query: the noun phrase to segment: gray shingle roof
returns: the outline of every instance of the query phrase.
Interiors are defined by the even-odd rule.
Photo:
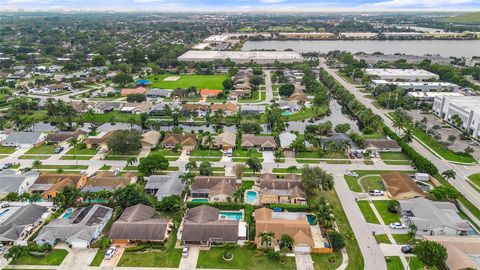
[[[153,175],[147,178],[147,183],[144,189],[155,189],[159,191],[155,194],[158,199],[168,196],[173,195],[181,195],[184,188],[184,184],[179,179],[180,172],[172,172],[166,175]]]
[[[23,206],[18,209],[6,220],[0,225],[0,241],[15,241],[19,238],[21,233],[26,226],[34,223],[46,212],[48,208],[46,207],[35,204],[31,204],[29,205]]]
[[[6,144],[33,144],[37,142],[41,136],[43,132],[13,132],[1,143]]]

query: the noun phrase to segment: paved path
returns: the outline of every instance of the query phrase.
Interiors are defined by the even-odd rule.
[[[296,265],[296,269],[307,270],[314,270],[313,261],[310,254],[306,254],[296,253],[295,256]]]
[[[269,70],[265,70],[265,84],[266,98],[265,103],[270,104],[273,99],[273,92],[271,80],[271,71]]]

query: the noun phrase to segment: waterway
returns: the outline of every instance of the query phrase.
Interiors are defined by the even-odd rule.
[[[353,53],[362,52],[369,53],[380,52],[386,54],[393,54],[397,53],[419,55],[440,55],[446,57],[452,56],[470,58],[474,56],[480,56],[480,40],[273,40],[269,41],[247,41],[242,48],[242,51],[274,49],[272,50],[282,51],[289,49],[300,52],[318,52],[325,53],[336,50],[348,51]]]

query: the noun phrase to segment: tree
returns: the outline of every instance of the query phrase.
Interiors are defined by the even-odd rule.
[[[307,149],[305,145],[305,141],[299,138],[297,138],[291,143],[290,147],[294,150],[295,153],[306,151]]]
[[[74,152],[76,162],[75,163],[76,167],[78,164],[77,151],[77,149],[76,149],[78,146],[80,142],[79,142],[77,138],[71,138],[68,142],[69,146],[73,149],[73,154]]]
[[[350,129],[350,125],[347,123],[343,123],[345,124],[340,124],[336,125],[334,129],[336,131],[334,132],[341,133],[347,133]]]
[[[59,174],[63,174],[64,170],[63,168],[57,168],[56,173]]]
[[[132,166],[137,162],[137,158],[135,157],[131,157],[127,159],[126,166]]]
[[[451,143],[449,144],[453,144],[455,142],[456,138],[456,136],[452,134],[450,134],[447,138],[447,140]]]
[[[124,209],[131,206],[138,204],[143,204],[148,205],[149,201],[147,196],[144,192],[143,187],[137,184],[130,184],[121,189],[116,190],[113,197],[114,201],[114,205],[118,205]]]
[[[196,161],[192,161],[194,160],[190,161],[185,165],[185,169],[190,172],[195,170],[199,168],[198,167]]]
[[[139,103],[143,102],[147,100],[146,95],[142,94],[131,94],[127,96],[127,102],[134,103]]]
[[[141,132],[132,128],[131,130],[118,130],[114,131],[112,135],[108,139],[107,143],[110,150],[115,153],[125,154],[136,153],[140,148],[142,136]]]
[[[328,236],[330,241],[330,243],[333,249],[337,251],[338,250],[342,249],[345,245],[344,239],[342,234],[338,233],[340,232],[332,231],[334,232],[330,232]]]
[[[132,76],[128,74],[122,72],[122,73],[117,74],[116,76],[112,78],[112,82],[116,83],[117,84],[121,87],[123,87],[128,84],[133,82],[134,81]]]
[[[246,164],[253,173],[253,176],[255,176],[255,172],[257,172],[261,171],[262,167],[262,165],[260,161],[257,157],[250,157],[246,162]]]
[[[453,200],[457,199],[460,195],[460,193],[456,190],[455,189],[443,186],[440,186],[433,189],[429,191],[429,197],[434,200],[444,201],[445,200]]]
[[[463,120],[456,114],[452,116],[451,119],[454,124],[455,125],[460,128],[461,128],[463,124]]]
[[[10,192],[2,199],[5,201],[19,201],[20,199],[20,197],[18,193],[16,192]]]
[[[417,242],[414,246],[413,253],[417,255],[418,259],[424,263],[427,267],[432,267],[436,266],[440,269],[444,269],[445,263],[448,257],[447,249],[441,244],[433,241],[426,240],[422,240]]]
[[[53,200],[54,204],[64,209],[71,207],[76,206],[78,200],[81,196],[80,190],[75,187],[71,186],[65,186],[54,198]]]
[[[190,171],[189,171],[185,173],[184,172],[181,176],[180,174],[180,179],[182,183],[188,186],[190,186],[192,184],[195,177],[195,173]]]
[[[234,81],[231,79],[227,79],[223,81],[222,84],[225,90],[232,90],[234,86]]]
[[[410,129],[406,129],[405,133],[404,134],[401,139],[405,142],[409,143],[412,142],[413,138],[413,135],[411,130]]]
[[[280,247],[282,248],[287,247],[285,248],[291,249],[294,243],[294,240],[292,236],[288,234],[282,234],[280,240]]]
[[[317,207],[314,212],[315,219],[318,223],[322,224],[325,228],[329,228],[333,226],[333,222],[335,219],[332,208],[328,202],[324,197],[321,197],[321,199]]]
[[[475,150],[471,147],[469,146],[467,146],[464,150],[465,153],[470,154],[474,153]]]
[[[200,175],[205,176],[209,176],[213,175],[213,169],[211,163],[209,162],[203,161],[205,162],[201,162],[199,168]]]
[[[170,195],[172,196],[167,196],[162,198],[156,205],[156,208],[161,211],[174,212],[178,211],[181,209],[182,203],[181,197],[177,195]]]
[[[417,227],[414,223],[413,223],[409,225],[409,229],[408,234],[411,240],[413,241],[415,239],[418,228]]]
[[[446,178],[447,180],[451,179],[455,179],[456,173],[454,170],[450,169],[448,170],[447,170],[443,172],[442,171],[442,176]]]
[[[4,255],[4,256],[7,260],[10,259],[12,263],[14,263],[20,258],[27,255],[29,250],[28,246],[12,245],[14,246],[10,247]]]
[[[238,178],[236,179],[241,179],[245,170],[245,165],[243,164],[235,164],[233,167],[233,171],[235,175]]]
[[[32,164],[33,167],[37,169],[37,172],[39,172],[39,170],[42,165],[42,161],[38,160],[34,160]]]
[[[279,95],[283,97],[290,97],[293,93],[295,89],[295,86],[292,84],[290,83],[286,83],[288,84],[283,84],[278,90]]]
[[[162,154],[158,153],[153,153],[146,157],[142,158],[140,158],[138,167],[138,171],[143,174],[147,176],[149,176],[159,171],[168,169],[169,165],[169,163],[168,159],[163,156]]]
[[[395,128],[397,134],[398,134],[400,130],[404,127],[404,119],[401,117],[394,117],[392,123],[392,127]]]
[[[106,64],[106,61],[104,57],[100,55],[97,55],[93,57],[92,62],[92,66],[98,67],[103,66],[107,65]]]
[[[302,181],[308,193],[311,194],[317,189],[330,190],[333,188],[333,175],[329,174],[321,168],[317,167],[309,167],[307,164],[302,170]]]
[[[261,245],[265,247],[270,247],[272,244],[272,240],[275,234],[273,232],[269,231],[267,232],[260,232],[258,236],[260,237],[261,241]]]

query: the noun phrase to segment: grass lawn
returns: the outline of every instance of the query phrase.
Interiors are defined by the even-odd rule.
[[[394,234],[392,235],[396,242],[401,245],[410,244],[410,241],[411,239],[408,234]]]
[[[369,223],[380,224],[379,220],[378,220],[373,211],[368,201],[357,201],[357,203],[362,213],[365,218],[367,223]]]
[[[98,169],[101,170],[106,171],[111,169],[113,167],[108,165],[104,165],[100,168]]]
[[[67,155],[90,155],[92,156],[97,154],[97,150],[92,148],[89,149],[85,148],[81,149],[77,147],[69,150],[66,154]]]
[[[10,265],[51,265],[56,266],[60,265],[68,254],[68,251],[64,249],[53,249],[52,251],[48,253],[45,257],[35,257],[30,255],[24,256],[20,258],[14,263],[11,262]]]
[[[103,114],[84,114],[79,117],[75,119],[74,118],[75,122],[81,121],[85,122],[108,123],[116,123],[114,122],[123,123],[130,123],[131,119],[132,119],[136,122],[134,123],[140,124],[141,122],[141,116],[138,114],[132,114],[124,113],[117,111],[110,111],[112,112],[107,112]],[[64,121],[61,119],[56,119],[52,117],[51,117],[53,121]]]
[[[23,155],[19,157],[19,159],[23,159],[40,160],[44,160],[50,158],[50,156],[42,155]]]
[[[205,157],[199,156],[197,157],[191,157],[190,156],[189,161],[204,162],[206,161],[207,162],[217,162],[221,160],[221,157]]]
[[[283,173],[288,174],[292,173],[299,174],[301,173],[301,169],[300,168],[296,168],[293,170],[292,170],[288,168],[273,168],[273,173]]]
[[[229,269],[255,269],[260,270],[269,269],[286,270],[295,269],[295,259],[292,257],[284,257],[284,263],[268,259],[264,252],[259,250],[251,250],[244,248],[232,248],[214,247],[207,251],[200,251],[199,257],[197,263],[197,268],[209,268],[216,269],[214,268]],[[227,251],[233,254],[233,258],[230,262],[223,259],[223,253]]]
[[[376,234],[375,236],[377,243],[391,244],[390,240],[389,239],[386,234]]]
[[[216,150],[206,150],[196,149],[194,150],[193,150],[190,156],[193,157],[198,158],[202,158],[206,160],[207,161],[219,161],[223,155],[222,151]],[[192,158],[189,159],[192,160]]]
[[[301,158],[299,159],[305,158],[318,159],[322,158],[320,152],[297,152],[295,156],[295,158]]]
[[[16,151],[14,147],[8,147],[0,146],[0,154],[11,154],[15,152]]]
[[[366,176],[360,180],[361,183],[364,188],[364,190],[368,191],[369,190],[382,190],[384,191],[385,189],[382,178],[381,176]]]
[[[417,258],[419,257],[413,256],[412,257],[408,257],[408,261],[410,269],[413,270],[424,270],[425,265]],[[436,270],[438,268],[434,267],[430,269],[432,270]]]
[[[242,181],[241,186],[242,187],[246,190],[251,189],[254,184],[254,181]]]
[[[473,183],[480,187],[480,173],[475,173],[477,174],[473,174],[467,177],[473,182]]]
[[[311,256],[314,263],[314,269],[316,270],[331,269],[337,269],[340,265],[342,262],[342,253],[340,252],[335,252],[331,254],[318,254],[312,253]]]
[[[229,77],[225,74],[221,75],[190,75],[162,74],[148,77],[151,82],[150,88],[162,88],[166,89],[187,88],[193,86],[200,90],[205,88],[210,89],[216,89],[223,90],[222,82]],[[180,77],[180,79],[176,81],[164,81],[164,78],[171,77]]]
[[[299,121],[319,116],[321,116],[325,115],[328,109],[328,105],[326,105],[318,107],[317,105],[316,110],[312,108],[304,108],[298,112],[285,116],[286,120],[289,121]]]
[[[89,160],[93,158],[93,156],[79,156],[69,155],[65,155],[60,158],[62,160]]]
[[[356,177],[345,175],[344,176],[345,180],[351,191],[356,192],[362,192],[362,190],[358,182],[358,178]]]
[[[107,249],[98,249],[98,250],[95,256],[90,265],[91,266],[100,266],[105,256],[105,253]]]
[[[239,149],[234,149],[233,152],[233,157],[247,157],[247,158],[251,157],[255,157],[260,158],[262,157],[262,153],[254,149],[255,151],[251,153],[247,150]]]
[[[38,167],[41,169],[56,169],[61,168],[65,170],[84,170],[88,169],[88,166],[86,165],[42,165]]]
[[[387,270],[404,270],[403,265],[400,259],[400,257],[396,256],[392,256],[388,257],[385,257],[385,258],[387,265]]]
[[[400,152],[381,152],[380,154],[380,158],[383,160],[410,160],[404,153]]]
[[[400,222],[399,216],[400,215],[389,212],[388,209],[389,200],[376,200],[372,202],[379,213],[385,224],[389,224],[395,222]]]
[[[35,147],[32,148],[25,153],[26,154],[54,154],[57,147],[58,146],[43,144],[41,146]]]
[[[172,156],[177,157],[181,155],[181,151],[173,152],[172,150],[168,149],[158,149],[154,151],[151,151],[151,155],[153,153],[159,153],[167,157],[168,156]]]

